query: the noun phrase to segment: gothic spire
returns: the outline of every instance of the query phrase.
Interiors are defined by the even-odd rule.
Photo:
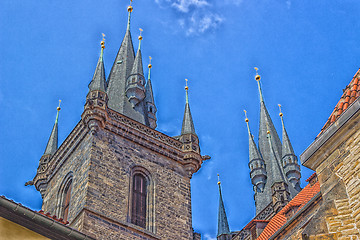
[[[132,70],[126,82],[126,95],[133,108],[145,98],[145,80],[143,72],[143,68],[141,50],[140,48],[142,37],[141,35],[142,29],[140,29],[140,36],[138,37],[139,41],[139,46],[133,65]],[[144,109],[140,106],[137,106],[136,109],[143,113]]]
[[[258,159],[262,159],[258,149],[255,142],[252,134],[251,133],[249,125],[249,120],[246,115],[246,110],[244,110],[245,114],[245,121],[247,125],[248,132],[249,138],[249,160]]]
[[[250,130],[249,123],[249,119],[248,119],[246,114],[246,110],[244,110],[245,114],[245,121],[247,125],[249,137],[249,159],[250,177],[254,187],[255,195],[259,192],[263,192],[266,183],[267,175],[265,165],[265,163],[260,154],[254,140]]]
[[[272,146],[273,144],[273,150],[275,154],[277,159],[281,159],[281,143],[280,139],[269,114],[264,101],[260,82],[261,76],[257,73],[258,69],[256,67],[256,74],[255,79],[257,82],[259,91],[260,101],[260,113],[259,136],[259,148],[263,158],[265,159],[269,159],[271,153],[270,152],[270,147],[269,143],[267,139],[268,138],[267,133],[268,129],[270,131]]]
[[[148,78],[145,89],[146,89],[146,96],[145,98],[146,106],[148,114],[149,122],[151,128],[155,129],[157,125],[156,120],[157,122],[156,115],[157,110],[156,108],[153,93],[151,81],[151,76],[150,72],[152,67],[151,60],[152,58],[149,56],[148,72]]]
[[[189,90],[187,83],[188,79],[184,79],[186,80],[186,84],[185,88],[186,92],[186,101],[184,115],[182,126],[182,128],[181,135],[190,133],[196,135],[196,134],[192,117],[189,104],[188,93],[188,88]]]
[[[271,139],[272,137],[269,128],[267,128],[267,133],[268,143],[270,147],[270,154],[269,159],[271,164],[269,164],[271,168],[270,171],[272,174],[272,181],[271,183],[272,185],[277,182],[285,182],[285,180],[281,170],[281,166],[279,163],[279,158],[278,160],[274,150]]]
[[[285,128],[283,117],[283,113],[281,111],[281,106],[282,105],[278,104],[280,112],[279,115],[281,118],[283,135],[282,136],[282,163],[284,167],[284,172],[289,181],[297,192],[301,190],[300,183],[300,179],[301,175],[300,171],[300,167],[298,164],[297,156],[296,156],[291,143],[289,137]]]
[[[140,75],[144,76],[143,71],[142,57],[141,52],[141,42],[143,38],[141,35],[142,30],[143,31],[140,27],[140,34],[138,38],[139,40],[139,44],[138,48],[134,62],[133,67],[131,72],[131,76],[133,74],[142,74]]]
[[[93,78],[89,85],[89,91],[98,90],[105,92],[106,86],[105,73],[103,59],[103,54],[105,46],[105,34],[101,34],[103,35],[103,38],[101,42],[101,51],[100,55],[96,68]]]
[[[59,100],[59,105],[57,108],[57,113],[55,122],[50,136],[44,153],[43,155],[51,155],[55,153],[58,147],[58,123],[59,111],[61,110],[60,106],[61,100]]]
[[[128,13],[128,20],[126,32],[109,75],[107,83],[108,83],[107,93],[109,98],[108,107],[123,114],[128,115],[136,120],[142,122],[137,113],[133,113],[131,105],[128,100],[125,93],[126,81],[132,70],[135,57],[135,54],[130,31],[130,19],[133,8],[131,5],[127,7]]]
[[[230,232],[228,221],[227,218],[223,201],[222,196],[221,188],[221,184],[220,180],[218,180],[219,192],[219,200],[218,219],[218,231],[217,236],[218,240],[222,235],[226,235],[231,233]],[[218,177],[219,179],[219,175],[218,173]]]
[[[281,111],[281,106],[282,105],[278,104],[280,111],[279,115],[281,119],[282,127],[282,157],[286,156],[287,155],[295,155],[293,148],[284,125],[283,114]]]

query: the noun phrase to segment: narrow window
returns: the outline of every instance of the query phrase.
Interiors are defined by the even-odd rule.
[[[132,223],[141,227],[146,228],[146,209],[147,187],[147,182],[145,176],[139,173],[138,173],[133,176],[132,206],[131,217],[131,221]]]
[[[62,213],[64,221],[67,221],[69,211],[70,201],[71,192],[72,184],[72,180],[70,180],[66,185],[64,189],[63,196],[63,202]]]

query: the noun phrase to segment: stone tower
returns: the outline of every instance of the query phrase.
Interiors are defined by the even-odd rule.
[[[300,168],[297,161],[297,158],[294,152],[284,125],[283,115],[280,111],[280,116],[282,121],[283,131],[283,138],[281,142],[264,102],[260,81],[261,77],[257,74],[255,78],[258,84],[260,100],[260,116],[258,148],[250,131],[249,122],[248,118],[245,119],[248,127],[249,139],[249,164],[251,181],[254,187],[254,196],[256,207],[256,213],[259,219],[265,219],[277,212],[284,206],[301,190],[300,185]]]
[[[98,239],[193,239],[193,235],[192,224],[190,181],[193,174],[199,170],[203,161],[209,157],[200,155],[199,141],[195,131],[188,99],[188,91],[186,87],[186,101],[181,136],[171,137],[155,130],[156,126],[156,109],[150,77],[151,64],[148,65],[149,77],[145,82],[140,45],[135,56],[130,29],[130,17],[134,7],[128,6],[128,22],[125,35],[107,80],[105,73],[103,56],[105,45],[104,38],[101,44],[101,53],[89,89],[81,119],[59,148],[57,148],[57,119],[44,155],[40,161],[39,168],[33,182],[37,190],[41,192],[43,199],[42,210],[58,216],[69,222],[70,226],[88,235]]]

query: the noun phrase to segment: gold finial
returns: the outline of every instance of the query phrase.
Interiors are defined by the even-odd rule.
[[[256,67],[253,68],[256,70],[256,74],[255,79],[256,81],[260,81],[261,78],[259,74],[258,73],[258,68]]]
[[[281,110],[281,104],[278,104],[280,113],[279,114],[280,118],[281,116],[282,118],[283,114]]]
[[[105,47],[105,35],[103,32],[102,35],[101,48],[104,49]]]
[[[245,116],[245,122],[249,122],[249,119],[247,117],[247,112],[248,111],[244,110]]]
[[[219,176],[219,174],[217,174],[218,180],[217,184],[220,185],[221,184]]]
[[[267,134],[270,134],[269,126],[268,122],[266,122],[267,132]]]
[[[152,64],[151,63],[152,58],[153,57],[149,56],[149,61],[148,68],[152,68]]]
[[[188,86],[188,79],[185,79],[186,83],[185,90],[187,91],[189,89]]]
[[[143,29],[139,28],[140,32],[140,34],[138,38],[140,41],[143,39],[142,34],[141,36]]]
[[[57,111],[60,111],[61,110],[60,106],[61,102],[61,100],[59,100],[59,104],[57,108]]]
[[[127,12],[132,12],[133,11],[133,7],[131,5],[133,0],[130,0],[130,4],[127,9],[129,11]]]

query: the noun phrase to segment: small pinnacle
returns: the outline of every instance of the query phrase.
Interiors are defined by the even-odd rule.
[[[220,185],[221,183],[219,178],[219,174],[217,174],[218,178],[218,180],[217,184]]]

